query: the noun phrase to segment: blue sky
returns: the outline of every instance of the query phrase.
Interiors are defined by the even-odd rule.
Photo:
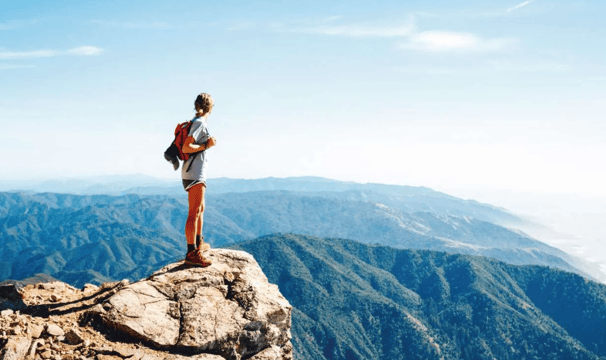
[[[247,178],[315,175],[345,180],[427,186],[440,190],[455,188],[488,188],[606,195],[606,122],[606,50],[605,23],[606,3],[595,1],[506,1],[291,1],[228,1],[218,2],[182,1],[1,1],[0,11],[0,180],[53,178],[138,173],[178,180],[179,175],[161,158],[176,124],[192,117],[194,97],[201,92],[211,93],[217,102],[208,124],[218,143],[210,155],[209,176]]]

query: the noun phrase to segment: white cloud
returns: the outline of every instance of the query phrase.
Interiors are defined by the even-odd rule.
[[[0,63],[0,70],[9,70],[25,68],[33,68],[34,66],[35,65],[21,64],[4,64]]]
[[[405,24],[390,26],[335,25],[331,24],[325,24],[302,27],[287,27],[282,24],[273,24],[272,30],[282,32],[291,32],[357,38],[399,38],[398,48],[429,52],[485,52],[498,51],[510,47],[519,41],[514,38],[483,38],[473,33],[442,30],[419,31],[415,23],[413,14]],[[433,14],[424,14],[424,16],[437,16]],[[338,18],[330,21],[338,20]]]
[[[4,51],[0,51],[0,60],[28,59],[39,58],[49,57],[56,56],[59,52],[52,50],[37,50],[33,51],[22,52]]]
[[[432,52],[468,52],[497,51],[515,44],[518,40],[510,38],[502,38],[484,39],[472,33],[434,30],[415,33],[409,36],[408,41],[400,44],[400,48]]]
[[[507,8],[507,12],[510,12],[526,6],[535,1],[537,0],[529,0],[521,3],[508,9]]]
[[[550,61],[539,61],[523,63],[514,63],[514,62],[499,60],[501,61],[492,61],[488,62],[489,66],[494,70],[506,72],[564,72],[573,70],[573,67],[571,65]]]
[[[27,51],[23,52],[5,51],[0,51],[0,60],[19,60],[28,59],[43,58],[59,56],[65,55],[86,56],[98,55],[104,50],[98,47],[88,46],[83,46],[64,51],[45,49],[41,50]]]
[[[425,66],[407,66],[395,67],[394,70],[402,73],[422,75],[434,75],[438,76],[455,75],[465,75],[463,76],[482,74],[488,74],[497,72],[510,73],[561,73],[574,70],[574,67],[568,64],[560,63],[547,60],[527,59],[523,62],[517,62],[505,60],[489,61],[482,64],[475,63],[471,66],[466,66],[438,67],[429,65]]]
[[[346,25],[338,26],[325,26],[327,25],[303,28],[296,31],[301,32],[315,34],[361,38],[377,38],[404,37],[409,35],[414,31],[414,26],[412,24],[408,25],[387,27],[357,26]]]
[[[103,49],[97,47],[91,46],[82,46],[80,47],[71,49],[66,52],[71,55],[92,56],[101,54],[103,51]]]
[[[439,75],[437,76],[446,75],[452,75],[456,74],[461,73],[461,69],[438,67],[434,67],[428,66],[426,67],[396,67],[395,70],[399,72],[412,74],[427,75]]]
[[[439,17],[441,16],[435,13],[426,12],[420,11],[418,11],[411,14],[412,16],[427,17],[434,18]]]
[[[155,29],[160,28],[166,28],[170,27],[168,23],[162,22],[125,22],[115,21],[95,20],[90,21],[95,24],[112,27],[129,28],[149,29],[151,28]]]
[[[334,16],[329,16],[323,19],[326,22],[331,22],[342,19],[344,17],[341,15],[332,15]]]

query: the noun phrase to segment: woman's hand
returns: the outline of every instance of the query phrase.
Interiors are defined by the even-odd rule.
[[[215,146],[217,141],[215,137],[210,137],[207,141],[206,145],[206,149],[208,149],[214,146]]]
[[[182,150],[184,153],[194,153],[206,150],[216,145],[216,138],[214,137],[210,137],[207,141],[207,142],[201,145],[199,145],[195,144],[195,140],[194,140],[193,136],[189,136],[185,141],[183,145]]]

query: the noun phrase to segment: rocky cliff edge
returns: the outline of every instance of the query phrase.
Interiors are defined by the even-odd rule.
[[[0,288],[0,359],[121,360],[199,359],[204,360],[251,360],[292,359],[291,332],[291,305],[280,293],[276,285],[270,284],[251,254],[240,251],[221,249],[213,249],[206,254],[213,260],[213,265],[207,268],[189,267],[180,262],[166,266],[148,278],[134,283],[126,281],[104,284],[100,287],[88,284],[81,290],[60,282],[42,283],[27,286],[7,285]]]

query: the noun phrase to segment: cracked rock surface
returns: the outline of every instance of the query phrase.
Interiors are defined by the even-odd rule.
[[[276,285],[270,284],[259,266],[251,255],[241,251],[218,249],[206,253],[214,263],[209,268],[189,267],[179,263],[170,265],[160,270],[147,279],[124,287],[106,300],[102,305],[91,310],[93,314],[100,316],[107,325],[160,349],[175,349],[183,352],[200,353],[204,352],[216,354],[230,360],[248,358],[267,349],[279,348],[282,353],[274,358],[290,358],[292,347],[290,343],[291,307],[287,300],[281,295]]]
[[[143,280],[131,284],[127,281],[103,284],[101,288],[87,283],[81,291],[61,282],[42,283],[11,290],[11,297],[18,292],[20,299],[10,301],[20,305],[11,307],[5,301],[0,308],[0,359],[53,359],[86,360],[126,359],[141,360],[182,359],[218,360],[261,359],[292,359],[291,328],[291,306],[280,293],[276,285],[270,284],[251,254],[240,251],[221,249],[214,249],[204,254],[212,259],[213,265],[207,268],[189,267],[180,262],[169,265]]]

